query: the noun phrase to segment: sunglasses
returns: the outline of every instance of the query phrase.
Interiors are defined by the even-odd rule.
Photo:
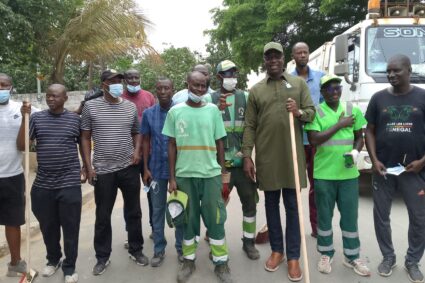
[[[225,78],[236,77],[238,76],[238,73],[234,71],[230,70],[221,72],[218,73],[222,76],[221,77]]]
[[[340,85],[336,86],[329,86],[325,88],[328,93],[332,93],[336,91],[340,91],[342,90],[342,86]]]

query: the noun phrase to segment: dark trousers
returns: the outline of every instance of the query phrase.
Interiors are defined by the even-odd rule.
[[[374,219],[375,231],[377,239],[381,252],[384,257],[395,257],[394,249],[392,239],[392,234],[390,216],[392,202],[396,189],[401,193],[407,208],[409,220],[408,237],[408,249],[405,259],[410,262],[419,263],[424,253],[425,247],[425,195],[424,191],[425,185],[425,173],[421,172],[417,174],[410,172],[405,172],[398,176],[387,174],[385,178],[377,174],[373,174],[373,181]]]
[[[151,194],[149,191],[147,194],[149,213],[149,223],[151,227],[153,227],[152,222],[152,217],[153,211]],[[139,164],[140,171],[140,175],[142,179],[143,177],[144,171],[143,160],[142,158]],[[124,204],[123,212],[124,218],[126,225],[125,224],[126,231],[128,231],[127,224],[127,212]],[[153,228],[152,229],[153,231]]]
[[[282,253],[284,252],[283,237],[280,214],[280,196],[282,194],[286,215],[286,229],[285,234],[287,260],[295,259],[299,259],[300,255],[300,241],[301,243],[299,224],[298,211],[297,206],[296,193],[295,189],[280,189],[275,191],[265,191],[265,200],[266,216],[269,233],[269,238],[272,251]]]
[[[61,235],[60,229],[62,228],[64,241],[64,248],[65,258],[62,264],[62,268],[65,275],[72,275],[75,270],[75,265],[78,254],[78,250],[79,232],[81,216],[82,199],[81,186],[52,190],[33,187],[31,192],[32,210],[39,223],[45,245],[46,245],[47,255],[46,257],[48,262],[55,265],[60,261],[62,255],[60,243]]]
[[[105,262],[109,259],[111,252],[112,238],[111,215],[117,194],[118,187],[121,191],[127,213],[126,218],[129,248],[129,253],[134,254],[141,251],[143,247],[143,241],[141,221],[142,214],[140,204],[140,183],[139,170],[138,166],[130,166],[115,172],[98,175],[94,191],[96,207],[96,218],[95,225],[94,246],[97,260]]]
[[[310,145],[304,145],[304,148],[306,160],[307,175],[309,180],[309,214],[312,231],[312,233],[317,235],[317,210],[315,202],[314,185],[314,180],[313,176],[314,168],[314,156],[316,152],[316,150],[314,146]]]

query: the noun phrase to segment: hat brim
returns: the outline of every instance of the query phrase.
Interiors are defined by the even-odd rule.
[[[124,79],[124,75],[119,73],[115,73],[117,74],[112,74],[104,79],[107,80],[117,77],[119,77],[120,79]]]

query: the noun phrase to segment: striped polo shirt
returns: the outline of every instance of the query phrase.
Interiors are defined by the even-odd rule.
[[[134,103],[123,99],[118,103],[111,103],[105,100],[103,96],[99,98],[87,101],[83,109],[82,115],[81,130],[91,131],[94,145],[93,166],[97,174],[102,174],[111,173],[126,168],[132,164],[132,157],[134,150],[132,135],[138,134],[139,130],[138,114]]]
[[[80,117],[76,114],[66,110],[60,114],[53,114],[48,109],[32,114],[30,120],[30,140],[36,140],[37,159],[38,163],[37,174],[33,186],[38,188],[49,189],[59,189],[80,186],[80,165],[77,146],[80,134]]]

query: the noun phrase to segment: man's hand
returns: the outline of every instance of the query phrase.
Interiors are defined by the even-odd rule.
[[[255,167],[253,162],[251,158],[249,157],[244,157],[243,168],[246,176],[252,180],[254,182],[256,182],[256,176]]]
[[[87,175],[86,170],[84,167],[81,167],[80,174],[80,180],[81,184],[86,183],[87,179]]]
[[[286,108],[288,112],[292,112],[295,117],[299,117],[301,116],[301,112],[300,112],[296,103],[296,101],[291,98],[288,98],[286,102]]]
[[[89,184],[94,186],[97,180],[97,176],[95,170],[92,168],[86,168],[86,173],[87,179],[89,183]]]
[[[384,176],[386,173],[386,168],[379,160],[375,160],[377,161],[372,162],[372,168],[374,172],[380,174],[378,175]]]
[[[149,169],[146,168],[144,171],[143,178],[143,182],[145,185],[149,185],[152,180],[152,175]]]
[[[338,122],[341,128],[350,127],[352,127],[354,124],[355,120],[353,115],[345,117],[345,112],[343,111],[340,116]]]
[[[220,111],[222,111],[229,106],[233,105],[231,103],[227,103],[226,100],[228,96],[233,95],[233,93],[225,93],[227,94],[222,94],[220,95],[218,107]]]
[[[141,160],[141,156],[139,152],[140,151],[134,151],[133,155],[132,156],[132,164],[135,165],[139,164]]]
[[[425,165],[423,161],[419,160],[414,160],[416,161],[413,161],[405,167],[406,171],[407,172],[411,172],[418,173],[423,169],[424,165]]]
[[[26,101],[23,101],[20,111],[21,111],[22,117],[25,117],[25,114],[29,114],[30,116],[31,112],[31,103]]]
[[[171,193],[177,194],[177,184],[175,179],[170,179],[169,182],[168,192]]]

